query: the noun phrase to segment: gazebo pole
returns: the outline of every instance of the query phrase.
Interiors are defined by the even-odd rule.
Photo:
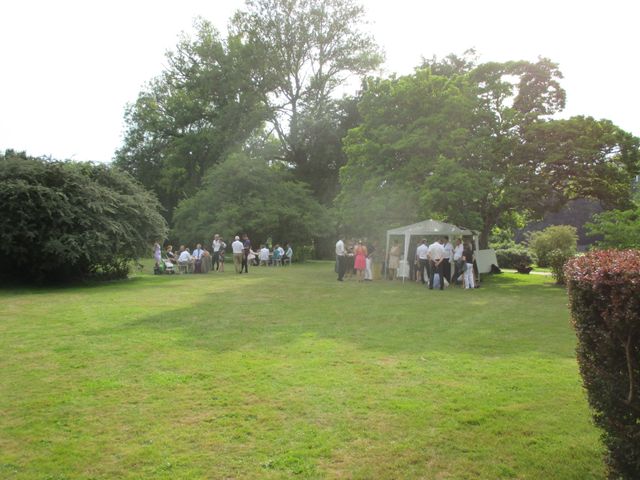
[[[388,251],[390,235],[389,234],[387,230],[386,241],[386,245],[384,263],[383,274],[386,279],[388,276]]]

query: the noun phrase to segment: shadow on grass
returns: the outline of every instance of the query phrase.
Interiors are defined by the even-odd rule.
[[[294,303],[290,292],[273,289],[268,277],[243,278],[244,287],[233,280],[221,285],[223,296],[199,301],[187,307],[153,314],[125,323],[86,332],[90,335],[121,335],[146,337],[160,334],[184,348],[206,349],[214,353],[242,350],[257,350],[264,353],[285,351],[288,345],[299,341],[302,337],[320,339],[390,354],[403,353],[413,355],[433,353],[478,355],[488,357],[529,354],[567,358],[573,357],[575,341],[570,329],[563,290],[550,282],[530,281],[503,275],[487,278],[480,289],[469,291],[458,289],[430,291],[414,283],[375,282],[367,285],[353,282],[333,288],[327,287],[328,275],[323,274],[308,282]]]

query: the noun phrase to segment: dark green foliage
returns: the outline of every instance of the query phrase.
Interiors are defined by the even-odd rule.
[[[224,162],[212,168],[206,178],[202,189],[194,196],[181,202],[175,212],[174,236],[184,243],[200,242],[208,244],[215,233],[219,233],[230,243],[234,234],[248,233],[255,245],[270,238],[275,242],[290,242],[294,247],[309,244],[312,238],[325,233],[329,224],[328,212],[311,195],[307,186],[292,179],[289,171],[278,166],[270,166],[261,158],[256,158],[245,152],[230,155]]]
[[[130,176],[112,167],[87,163],[49,162],[8,153],[0,157],[0,198],[4,211],[0,221],[0,242],[7,253],[3,260],[3,271],[9,278],[32,281],[72,280],[99,274],[113,279],[126,276],[131,261],[149,253],[151,244],[163,238],[166,233],[166,225],[158,210],[160,205],[153,196],[132,180]]]
[[[496,251],[496,255],[499,267],[504,268],[512,268],[527,267],[535,263],[535,257],[527,249],[520,246],[515,246],[510,248],[498,249]]]
[[[627,210],[614,210],[601,213],[594,216],[592,223],[585,224],[587,229],[591,235],[602,235],[603,239],[596,242],[596,246],[600,248],[615,248],[620,249],[633,248],[640,249],[640,207]]]
[[[631,480],[640,479],[640,265],[640,250],[616,251],[593,251],[584,256],[575,258],[568,263],[565,269],[569,292],[570,305],[573,322],[579,341],[577,352],[580,369],[596,423],[603,431],[603,439],[608,449],[607,463],[609,468],[609,478]]]

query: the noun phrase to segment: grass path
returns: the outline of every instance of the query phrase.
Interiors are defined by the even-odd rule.
[[[277,269],[253,269],[249,275],[219,274],[180,276],[138,275],[128,281],[94,286],[51,289],[4,288],[0,295],[0,479],[226,478],[483,479],[587,479],[604,477],[598,433],[592,425],[574,356],[575,338],[569,324],[565,293],[545,277],[506,274],[494,277],[477,290],[428,291],[415,284],[336,282],[331,263],[321,262]]]

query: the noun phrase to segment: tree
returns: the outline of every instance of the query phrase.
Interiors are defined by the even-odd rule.
[[[610,249],[640,249],[640,207],[636,207],[628,210],[611,210],[595,215],[592,222],[585,225],[591,236],[600,235],[604,238],[596,242],[597,248]]]
[[[337,179],[335,164],[336,154],[333,148],[326,151],[318,147],[340,130],[340,109],[333,98],[336,91],[351,76],[361,76],[376,68],[383,59],[372,37],[359,30],[364,16],[363,8],[352,0],[247,0],[247,11],[240,11],[233,18],[231,30],[258,51],[265,52],[265,77],[274,88],[264,92],[264,102],[269,105],[269,120],[284,148],[283,162],[293,167],[296,177],[312,185],[316,194],[321,199],[323,182],[317,179]],[[338,142],[331,138],[332,146]]]
[[[344,145],[349,160],[341,173],[342,192],[340,202],[343,212],[353,208],[352,199],[356,196],[377,198],[386,191],[405,192],[407,202],[415,201],[416,220],[429,216],[479,230],[481,247],[486,248],[493,227],[510,228],[526,219],[540,218],[545,212],[561,207],[568,199],[583,197],[595,198],[610,204],[623,204],[628,201],[630,179],[638,169],[638,139],[607,122],[579,116],[568,120],[550,120],[549,116],[563,109],[565,94],[559,84],[561,74],[556,65],[545,58],[533,63],[523,61],[475,65],[472,59],[450,56],[440,64],[435,61],[427,62],[412,75],[384,80],[370,80],[359,105],[363,123],[349,132]]]
[[[160,214],[157,199],[137,183],[127,174],[109,166],[69,162],[47,161],[8,151],[0,157],[0,200],[4,207],[4,213],[0,220],[0,241],[9,254],[3,259],[3,270],[12,280],[41,281],[80,279],[97,274],[106,275],[111,278],[126,276],[131,261],[149,254],[153,241],[161,241],[166,234],[166,223]]]
[[[136,102],[128,107],[125,117],[127,128],[123,145],[116,153],[115,164],[133,175],[147,187],[157,193],[169,218],[180,199],[193,195],[198,189],[207,170],[222,159],[227,152],[246,140],[253,130],[261,126],[267,117],[263,99],[266,91],[270,89],[261,73],[265,70],[262,64],[263,53],[255,46],[247,47],[238,37],[230,36],[224,41],[210,22],[200,19],[196,23],[195,39],[183,34],[174,52],[167,53],[168,68],[141,93]]]
[[[290,172],[278,165],[269,165],[264,157],[269,157],[279,145],[266,144],[266,149],[233,152],[221,163],[213,167],[206,176],[202,189],[192,197],[182,201],[175,212],[175,236],[192,243],[207,241],[217,232],[228,238],[245,231],[255,241],[266,241],[268,237],[280,242],[288,241],[300,245],[308,244],[315,236],[322,236],[330,222],[327,212],[311,195],[306,185],[292,179]]]

